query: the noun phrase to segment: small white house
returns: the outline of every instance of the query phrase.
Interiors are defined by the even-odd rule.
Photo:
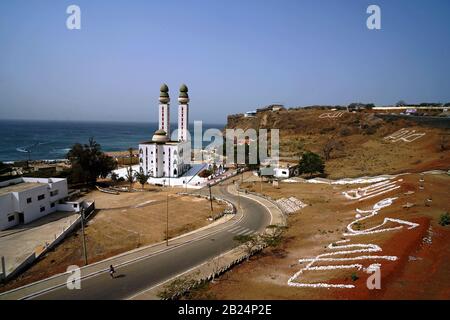
[[[55,178],[27,178],[23,177],[1,182],[0,183],[0,230],[4,230],[20,224],[26,224],[58,210],[65,211],[78,211],[73,204],[71,208],[62,208],[59,206],[68,206],[63,201],[68,195],[67,179]]]
[[[274,177],[279,178],[288,178],[298,174],[298,166],[289,166],[285,167],[278,167],[274,168]]]

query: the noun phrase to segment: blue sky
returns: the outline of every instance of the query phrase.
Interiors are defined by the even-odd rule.
[[[224,124],[227,114],[242,112],[275,102],[293,106],[317,104],[347,104],[355,101],[392,104],[402,99],[408,102],[450,102],[450,1],[442,0],[423,1],[409,0],[382,1],[346,0],[296,0],[239,0],[140,1],[110,0],[1,0],[0,7],[0,118],[30,119],[130,121],[156,121],[157,100],[160,84],[164,82],[170,86],[172,101],[172,117],[175,118],[176,100],[179,85],[184,82],[189,86],[191,99],[191,119]],[[71,31],[66,28],[66,9],[71,3],[80,6],[82,13],[82,29]],[[368,30],[366,26],[367,8],[371,3],[381,6],[382,30]]]

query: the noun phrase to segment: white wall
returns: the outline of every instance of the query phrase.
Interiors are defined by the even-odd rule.
[[[68,196],[67,179],[51,179],[29,178],[20,178],[12,180],[17,183],[23,182],[26,183],[38,183],[40,184],[24,190],[16,192],[11,192],[1,197],[0,206],[0,230],[6,229],[18,224],[19,222],[19,213],[23,213],[24,217],[24,224],[29,223],[57,210],[57,203]],[[16,215],[15,220],[8,223],[7,216],[15,211]],[[38,200],[39,195],[44,195],[44,199]],[[11,179],[10,181],[1,185],[5,186],[11,183]],[[31,198],[31,203],[27,203],[27,199]],[[44,211],[40,211],[42,207]],[[52,207],[52,202],[55,205]]]
[[[275,177],[284,178],[289,178],[289,168],[275,168],[274,171],[274,175]]]
[[[10,193],[8,194],[0,195],[0,230],[3,230],[11,227],[17,224],[18,222],[18,218],[15,214],[15,219],[12,221],[8,221],[8,217],[14,213],[14,211],[12,195]]]

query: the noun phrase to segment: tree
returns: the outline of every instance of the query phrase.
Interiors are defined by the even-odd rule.
[[[310,177],[315,173],[324,173],[325,167],[324,161],[323,160],[319,155],[309,151],[303,154],[299,162],[299,173],[301,174],[306,173],[310,175]]]
[[[142,188],[143,190],[146,183],[147,183],[149,178],[150,178],[150,175],[143,172],[136,172],[135,175],[136,180],[141,184]]]
[[[341,151],[343,147],[343,143],[342,142],[337,140],[333,137],[332,137],[325,143],[322,149],[323,155],[324,155],[325,161],[327,161],[331,159],[331,155],[333,151]]]
[[[278,225],[270,225],[266,227],[268,228],[266,233],[262,235],[262,241],[269,247],[275,247],[279,245],[282,242],[283,238],[283,232],[286,228],[286,227]]]
[[[441,215],[440,217],[439,224],[442,226],[446,226],[450,224],[450,215],[447,211],[446,213]]]
[[[133,170],[131,166],[127,168],[126,181],[129,182],[130,185],[129,188],[130,193],[132,189],[132,185],[134,181],[135,177],[134,173],[133,175]]]
[[[2,174],[8,172],[11,177],[12,173],[13,169],[11,165],[6,164],[2,162],[0,162],[0,174]]]
[[[403,100],[401,100],[397,102],[396,105],[398,107],[404,106],[407,105],[405,101]]]
[[[101,151],[101,146],[93,138],[89,138],[89,143],[83,145],[79,143],[75,144],[70,150],[67,155],[67,157],[70,161],[72,166],[71,174],[72,182],[81,183],[89,183],[94,184],[99,177],[105,178],[113,170],[117,168],[117,164],[112,157],[105,154]]]

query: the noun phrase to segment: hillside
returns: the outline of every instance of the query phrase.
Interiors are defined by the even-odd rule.
[[[370,111],[354,113],[343,111],[293,109],[273,112],[269,111],[257,113],[255,117],[245,117],[241,115],[233,115],[228,117],[227,128],[280,129],[280,153],[281,159],[287,162],[296,163],[299,155],[303,151],[308,150],[321,154],[326,160],[326,172],[329,178],[351,177],[389,173],[416,172],[434,169],[441,169],[448,170],[450,166],[450,120],[442,120],[448,122],[447,128],[437,128],[421,125],[407,119],[402,119],[387,121],[380,118]]]

